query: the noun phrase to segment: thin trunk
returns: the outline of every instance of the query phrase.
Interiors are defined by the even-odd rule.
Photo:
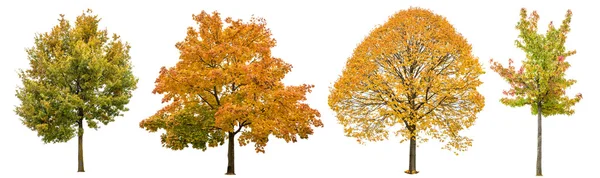
[[[227,171],[225,175],[235,175],[235,171],[234,156],[234,143],[235,133],[231,132],[229,132],[228,135],[228,153],[227,158],[228,156],[228,162]]]
[[[83,119],[80,119],[78,122],[78,171],[76,172],[86,172],[84,171],[83,152]]]
[[[410,174],[417,174],[418,172],[416,169],[416,135],[412,135],[409,141],[410,148],[409,149],[409,170],[407,171],[405,171],[405,173]],[[415,131],[414,125],[410,130],[410,132],[414,133]]]
[[[78,127],[77,135],[78,137],[78,171],[76,172],[86,172],[84,171],[83,152],[83,138],[84,130],[83,126],[84,118],[84,111],[82,107],[79,107],[77,111],[77,116],[78,114],[79,120],[77,121]],[[79,80],[76,80],[76,84],[77,88],[75,93],[78,94],[82,91],[81,87],[79,83]],[[81,98],[84,99],[85,101],[85,98]]]
[[[536,176],[542,176],[542,103],[540,102],[537,103],[538,117],[538,123],[537,142],[537,151],[536,170]]]
[[[409,173],[407,174],[415,174],[419,172],[417,171],[416,170],[416,137],[415,139],[414,137],[410,139],[410,143],[409,160]]]

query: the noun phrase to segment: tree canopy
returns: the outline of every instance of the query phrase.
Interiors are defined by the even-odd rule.
[[[538,34],[538,26],[539,16],[535,10],[528,17],[526,9],[522,8],[520,13],[521,18],[516,27],[520,32],[518,38],[515,42],[516,46],[524,51],[526,55],[526,57],[517,71],[512,59],[509,59],[508,67],[503,67],[500,63],[491,59],[492,66],[491,69],[500,75],[504,80],[510,84],[510,89],[503,91],[504,96],[499,102],[512,107],[519,107],[527,105],[531,105],[531,111],[534,115],[538,113],[537,103],[541,103],[542,107],[542,115],[545,117],[553,115],[562,114],[570,115],[574,113],[572,107],[582,99],[581,93],[576,94],[576,96],[571,98],[566,95],[566,89],[577,82],[573,79],[565,79],[565,72],[571,66],[565,59],[575,54],[575,50],[570,51],[566,50],[565,43],[567,38],[567,34],[570,30],[570,25],[572,14],[570,10],[566,13],[565,18],[559,28],[555,27],[552,22],[549,25],[546,34]]]
[[[161,141],[165,147],[177,150],[185,148],[190,145],[194,148],[204,150],[224,144],[226,134],[233,135],[240,133],[238,140],[242,146],[253,142],[257,152],[263,152],[270,135],[289,141],[296,142],[299,137],[304,139],[313,133],[312,127],[323,127],[319,112],[305,103],[307,93],[311,92],[313,85],[286,86],[281,81],[287,73],[291,71],[292,66],[281,59],[271,56],[271,49],[276,43],[262,18],[252,17],[249,22],[227,18],[223,21],[217,11],[210,14],[203,11],[199,14],[192,16],[200,28],[188,28],[186,40],[175,44],[180,53],[180,60],[173,68],[162,67],[153,93],[164,94],[162,102],[169,104],[139,124],[151,133],[163,128],[167,132],[161,135]]]
[[[22,80],[22,87],[18,87],[16,96],[21,100],[20,105],[16,107],[15,111],[21,118],[24,125],[37,132],[44,142],[65,142],[74,137],[77,132],[77,127],[84,119],[89,128],[98,129],[99,123],[108,124],[129,109],[124,106],[129,102],[138,80],[132,73],[129,53],[130,47],[128,43],[121,41],[120,36],[114,34],[109,38],[107,31],[97,28],[100,20],[97,15],[92,15],[90,9],[87,12],[77,17],[73,27],[61,14],[58,25],[54,26],[51,31],[36,35],[33,47],[27,49],[28,59],[30,63],[30,69],[19,71],[19,76]]]

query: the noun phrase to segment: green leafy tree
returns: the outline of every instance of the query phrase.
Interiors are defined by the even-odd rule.
[[[83,155],[83,147],[84,121],[91,129],[99,129],[99,122],[105,125],[114,121],[115,117],[123,116],[122,112],[129,110],[125,106],[129,101],[136,87],[138,80],[132,73],[129,54],[130,45],[121,41],[119,36],[115,34],[109,37],[107,31],[98,29],[99,18],[89,10],[78,16],[73,27],[61,13],[58,25],[54,26],[51,31],[41,34],[36,34],[34,46],[26,50],[31,69],[18,71],[23,85],[17,89],[16,96],[21,100],[21,104],[14,110],[25,126],[38,133],[44,143],[51,143],[66,142],[78,135],[78,172],[84,172]]]
[[[526,9],[522,8],[520,13],[521,18],[516,27],[520,32],[519,37],[516,41],[516,46],[524,51],[526,55],[526,59],[522,61],[522,65],[517,71],[510,58],[508,67],[503,67],[500,63],[490,60],[492,64],[491,69],[498,73],[502,78],[510,84],[510,89],[502,92],[505,96],[499,101],[504,104],[513,107],[521,107],[527,105],[531,106],[531,113],[538,116],[537,152],[536,175],[542,177],[542,168],[541,164],[542,156],[542,117],[546,117],[554,115],[571,115],[575,112],[571,107],[581,100],[582,96],[580,93],[571,98],[566,95],[566,89],[573,85],[576,81],[572,79],[565,79],[565,71],[571,66],[565,59],[569,56],[574,55],[576,51],[567,51],[564,45],[566,41],[567,34],[570,30],[570,25],[572,12],[568,10],[560,28],[555,28],[551,21],[548,27],[546,34],[537,34],[539,16],[534,10],[528,18]]]

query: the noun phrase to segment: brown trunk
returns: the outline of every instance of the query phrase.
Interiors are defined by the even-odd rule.
[[[542,176],[542,106],[541,102],[538,102],[537,104],[538,116],[538,121],[537,144],[537,151],[536,170],[536,176]]]
[[[234,143],[235,133],[231,132],[229,132],[228,135],[228,153],[227,158],[228,156],[228,162],[227,171],[225,175],[235,175],[235,171],[234,156]]]
[[[411,174],[417,174],[418,172],[416,169],[416,135],[413,135],[409,140],[409,169],[404,173]],[[416,128],[413,126],[411,127],[409,127],[410,132],[414,134]]]
[[[415,139],[414,137],[410,139],[410,143],[409,160],[409,173],[407,174],[416,174],[419,172],[417,171],[416,170],[416,137]]]
[[[83,119],[80,119],[78,122],[78,171],[76,172],[85,172],[84,170],[83,153]]]

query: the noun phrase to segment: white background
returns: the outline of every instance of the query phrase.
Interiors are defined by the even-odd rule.
[[[525,55],[513,45],[518,33],[514,27],[519,19],[520,7],[538,11],[541,17],[540,30],[544,32],[550,20],[560,25],[568,8],[573,10],[572,31],[568,37],[567,48],[578,50],[577,54],[567,59],[572,65],[566,77],[579,80],[568,92],[572,96],[577,92],[583,92],[583,100],[575,106],[576,113],[571,116],[555,116],[543,119],[543,172],[546,177],[600,177],[597,171],[600,159],[597,128],[600,123],[596,114],[598,95],[598,42],[600,38],[597,24],[600,13],[592,1],[581,0],[557,1],[397,1],[246,1],[144,1],[104,0],[92,1],[21,0],[0,2],[0,79],[0,177],[126,177],[223,177],[226,170],[226,147],[211,148],[204,152],[192,149],[173,151],[161,147],[159,133],[148,133],[137,124],[161,108],[160,96],[151,94],[160,66],[173,66],[178,61],[178,51],[173,45],[185,38],[187,26],[195,25],[192,14],[217,10],[225,17],[248,19],[252,14],[265,18],[278,43],[272,54],[295,66],[284,81],[290,85],[309,83],[317,85],[307,102],[321,112],[325,128],[318,128],[310,138],[296,143],[286,143],[282,140],[271,139],[264,154],[255,154],[253,146],[236,147],[236,177],[420,177],[535,177],[536,117],[530,114],[528,107],[511,108],[498,103],[502,90],[509,87],[498,75],[489,69],[489,59],[493,58],[506,64],[509,57],[519,62]],[[486,98],[485,106],[474,127],[464,133],[474,139],[473,147],[458,156],[441,149],[441,144],[434,140],[417,148],[417,175],[407,175],[402,172],[408,168],[408,143],[399,144],[397,139],[361,145],[352,138],[347,138],[327,104],[328,89],[337,78],[356,45],[378,24],[384,23],[391,14],[411,6],[424,7],[444,16],[472,43],[474,55],[479,57],[487,72],[481,78],[484,83],[479,90]],[[13,110],[19,102],[14,93],[20,81],[15,70],[28,67],[25,49],[32,46],[35,34],[50,31],[62,12],[71,22],[88,7],[102,18],[101,27],[118,34],[132,45],[131,53],[134,73],[139,79],[139,84],[124,116],[96,131],[88,130],[84,136],[85,173],[77,173],[77,140],[56,144],[43,144],[34,132],[22,125]]]

